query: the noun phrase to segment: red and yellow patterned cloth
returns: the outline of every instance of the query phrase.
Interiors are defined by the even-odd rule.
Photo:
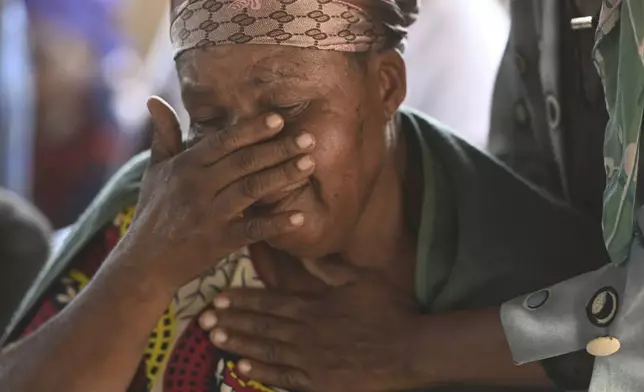
[[[128,392],[234,392],[251,391],[274,392],[280,391],[242,377],[236,371],[237,358],[215,348],[197,324],[198,315],[224,287],[262,287],[247,252],[240,250],[200,277],[180,289],[165,313],[151,333],[146,351]],[[27,335],[61,311],[87,284],[119,240],[127,231],[132,221],[134,208],[128,208],[102,229],[73,260],[70,267],[48,290],[36,307],[21,336]]]

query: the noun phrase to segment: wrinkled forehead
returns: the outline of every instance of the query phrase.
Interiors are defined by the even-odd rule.
[[[209,85],[214,87],[246,85],[250,88],[260,88],[297,83],[317,85],[324,80],[334,79],[339,81],[338,77],[347,75],[347,67],[351,66],[348,57],[343,53],[276,45],[226,45],[202,49],[193,49],[185,52],[177,60],[177,70],[182,87],[190,90],[193,85]]]

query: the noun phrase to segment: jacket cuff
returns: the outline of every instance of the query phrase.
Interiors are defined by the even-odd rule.
[[[587,343],[599,336],[606,336],[610,321],[603,325],[596,323],[588,313],[594,300],[602,290],[610,289],[618,296],[624,291],[625,275],[624,269],[611,264],[600,269],[584,274],[542,290],[516,298],[502,305],[501,312],[501,319],[508,343],[516,364],[523,364],[555,357],[585,349]],[[618,312],[616,307],[614,312],[614,316]],[[613,306],[617,307],[617,300]]]

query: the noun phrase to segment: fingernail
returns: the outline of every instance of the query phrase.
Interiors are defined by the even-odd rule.
[[[212,339],[214,343],[219,344],[225,343],[228,337],[227,334],[223,331],[218,329],[218,330],[213,331],[212,335]]]
[[[243,360],[238,363],[238,368],[241,373],[246,373],[246,374],[250,373],[250,372],[252,368],[251,364],[248,361],[244,360]]]
[[[278,128],[281,127],[283,122],[282,117],[277,114],[271,114],[266,117],[265,121],[266,125],[267,126],[272,129]]]
[[[291,224],[295,226],[301,226],[304,222],[304,215],[301,213],[298,213],[291,215],[289,218]]]
[[[214,301],[214,306],[219,309],[227,309],[230,305],[230,301],[228,298],[224,297],[217,297]]]
[[[210,330],[215,327],[217,323],[217,319],[216,315],[212,312],[204,312],[201,316],[199,320],[199,323],[202,329],[206,330]]]
[[[296,144],[302,149],[306,149],[313,146],[314,142],[313,136],[311,134],[305,133],[296,138]]]
[[[302,158],[297,162],[297,166],[299,170],[304,171],[308,170],[314,166],[314,162],[312,158],[310,156],[306,156]]]

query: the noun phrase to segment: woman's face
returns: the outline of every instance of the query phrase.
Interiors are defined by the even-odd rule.
[[[294,233],[273,239],[269,244],[301,257],[316,257],[341,250],[359,219],[388,154],[389,146],[386,136],[386,125],[393,114],[389,104],[383,97],[382,75],[378,68],[372,66],[371,55],[360,62],[348,55],[336,52],[267,45],[228,45],[201,50],[193,50],[186,53],[178,60],[178,70],[181,83],[184,104],[191,118],[193,136],[198,138],[223,129],[239,121],[274,112],[281,114],[286,122],[280,137],[293,137],[306,131],[315,137],[316,145],[313,155],[316,163],[315,173],[300,189],[288,191],[289,195],[280,203],[267,206],[278,211],[301,210],[306,214],[306,226]],[[281,199],[283,193],[267,199]]]

